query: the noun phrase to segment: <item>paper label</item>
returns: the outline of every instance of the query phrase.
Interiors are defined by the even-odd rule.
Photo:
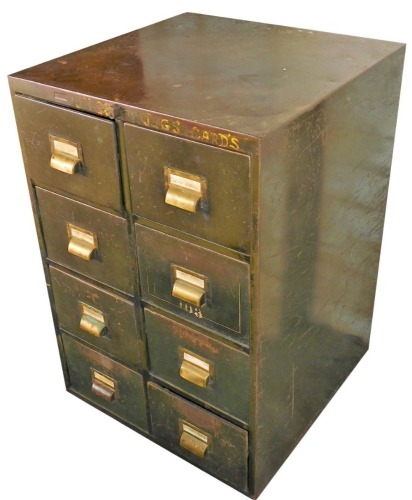
[[[170,184],[176,186],[192,190],[196,192],[201,193],[202,189],[201,182],[171,173],[169,175],[169,180]]]
[[[205,281],[202,279],[193,275],[187,273],[178,269],[176,269],[175,274],[176,278],[200,288],[203,289],[205,288]]]
[[[79,155],[77,145],[72,144],[54,139],[53,140],[53,146],[55,151],[58,152],[64,153],[72,156],[79,159]]]
[[[200,359],[199,359],[192,355],[186,352],[183,352],[183,359],[194,365],[199,367],[203,369],[208,372],[210,371],[210,364]]]
[[[183,423],[182,426],[183,431],[193,436],[206,443],[208,442],[208,437],[205,435],[196,430],[189,426]]]
[[[108,377],[96,371],[93,371],[93,378],[97,380],[114,389],[115,385],[114,381]]]
[[[101,323],[105,324],[105,320],[102,312],[86,304],[82,304],[82,312],[83,314],[92,318]]]

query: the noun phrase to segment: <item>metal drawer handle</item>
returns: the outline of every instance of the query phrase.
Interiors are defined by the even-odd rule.
[[[212,364],[198,357],[187,351],[182,349],[180,355],[181,353],[182,362],[180,367],[179,372],[180,377],[200,387],[205,388],[207,387],[210,381],[212,369]]]
[[[165,199],[165,203],[185,210],[191,212],[196,212],[198,209],[199,203],[201,199],[201,193],[188,189],[182,188],[175,186],[170,186],[167,191]]]
[[[80,328],[93,336],[100,337],[106,333],[107,325],[104,316],[102,312],[86,304],[81,303],[81,313]]]
[[[206,280],[204,276],[200,277],[200,275],[185,271],[174,266],[173,271],[174,281],[172,291],[172,296],[199,307],[205,303],[206,293]]]
[[[206,190],[206,183],[204,178],[167,167],[165,169],[165,174],[166,192],[165,203],[193,213],[198,211],[201,207],[204,207],[206,200],[205,196]]]
[[[111,402],[115,399],[116,387],[115,381],[109,377],[93,369],[92,370],[92,384],[91,391],[98,396],[107,401]]]
[[[59,138],[51,135],[49,136],[51,151],[50,167],[66,174],[72,175],[81,170],[82,162],[82,151],[80,145],[62,138]]]
[[[69,239],[68,252],[76,256],[85,260],[90,261],[96,254],[98,247],[97,236],[91,232],[75,226],[71,224],[67,224],[67,228]]]
[[[201,458],[204,458],[210,446],[210,437],[195,427],[184,422],[181,423],[180,447],[185,449],[197,456]]]
[[[176,280],[173,286],[172,295],[175,297],[190,303],[196,306],[200,307],[204,302],[205,295],[205,291],[197,287],[180,280]]]
[[[50,163],[50,167],[54,169],[67,174],[72,175],[79,171],[80,171],[81,163],[78,159],[66,155],[54,153],[51,157]]]

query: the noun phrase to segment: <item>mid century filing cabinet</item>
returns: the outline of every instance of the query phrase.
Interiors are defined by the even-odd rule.
[[[62,362],[68,390],[247,495],[256,498],[368,348],[374,296],[405,46],[400,44],[185,13],[168,20],[9,76],[10,84]]]

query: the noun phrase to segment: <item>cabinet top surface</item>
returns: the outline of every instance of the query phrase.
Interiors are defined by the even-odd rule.
[[[12,77],[34,83],[37,88],[44,85],[87,96],[206,124],[256,136],[263,136],[317,104],[324,98],[380,60],[402,48],[403,44],[209,16],[186,13],[16,73]]]

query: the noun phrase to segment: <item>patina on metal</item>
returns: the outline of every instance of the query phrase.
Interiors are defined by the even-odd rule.
[[[67,229],[69,240],[67,251],[72,254],[84,260],[89,261],[97,255],[98,248],[98,244],[97,237],[93,232],[85,230],[70,223],[67,224]]]
[[[87,304],[80,303],[82,316],[80,322],[80,328],[85,331],[97,337],[101,337],[103,335],[107,332],[107,325],[104,316],[103,312]]]
[[[141,321],[141,317],[130,297],[121,295],[116,291],[104,289],[101,285],[92,284],[87,279],[74,276],[70,271],[60,268],[53,264],[49,267],[55,310],[57,314],[59,328],[128,366],[141,369],[145,367],[145,355],[143,347],[143,335]]]
[[[207,451],[210,447],[211,443],[210,437],[195,427],[191,425],[186,422],[180,421],[181,435],[179,444],[183,448],[189,451],[195,455],[201,458],[205,456]]]
[[[49,135],[51,151],[50,167],[67,174],[70,175],[80,172],[82,165],[82,152],[81,145],[74,143],[63,138],[59,138],[50,134]]]
[[[115,397],[116,391],[116,384],[114,380],[96,370],[92,369],[92,385],[91,390],[96,396],[100,397],[109,402],[112,402]]]
[[[257,497],[368,349],[405,48],[404,44],[187,13],[11,75],[9,80],[62,362],[68,390],[250,497]],[[181,489],[182,479],[176,478],[176,492]]]
[[[222,341],[211,338],[209,331],[200,331],[173,317],[169,317],[153,308],[145,308],[145,314],[146,332],[150,356],[151,374],[163,384],[190,396],[199,402],[213,408],[215,412],[247,426],[249,418],[249,385],[250,381],[249,364],[249,356],[235,347],[228,345]]]
[[[66,355],[68,372],[70,379],[70,391],[87,400],[112,415],[122,420],[133,427],[147,432],[148,428],[144,382],[142,375],[118,362],[79,342],[65,332],[61,337]]]

